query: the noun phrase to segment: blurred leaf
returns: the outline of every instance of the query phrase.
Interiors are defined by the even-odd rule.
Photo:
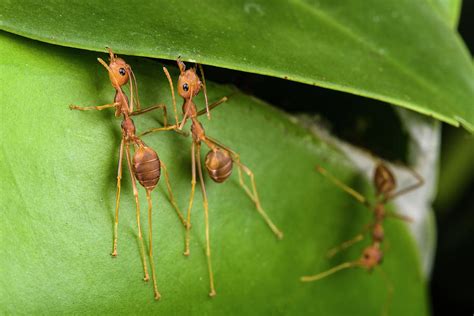
[[[457,28],[461,11],[462,4],[462,0],[427,0],[435,9],[441,16],[441,18],[445,20],[453,29]]]
[[[409,227],[417,243],[422,264],[422,269],[426,278],[430,279],[432,273],[437,244],[437,229],[435,215],[432,207],[433,201],[437,195],[441,139],[441,123],[435,120],[398,107],[397,111],[404,128],[409,136],[408,149],[409,147],[409,155],[408,157],[409,165],[421,175],[425,181],[423,186],[410,194],[401,197],[395,201],[397,208],[404,214],[411,217],[415,220]],[[461,6],[461,0],[429,0],[442,19],[454,29],[457,27]],[[398,184],[400,184],[400,178],[398,173],[397,176]]]
[[[329,248],[354,235],[371,217],[370,213],[313,171],[316,162],[323,163],[344,181],[355,185],[354,173],[344,163],[345,159],[333,149],[290,121],[283,113],[231,89],[210,83],[208,91],[212,100],[235,92],[227,103],[214,110],[212,121],[203,120],[207,132],[239,152],[243,160],[255,173],[264,207],[285,233],[283,241],[277,241],[256,213],[252,204],[240,188],[235,175],[222,185],[206,181],[210,204],[211,236],[217,290],[218,296],[212,300],[208,298],[208,278],[204,250],[203,214],[200,193],[195,197],[190,258],[182,257],[183,229],[165,197],[162,183],[153,193],[155,254],[162,300],[158,303],[153,300],[151,285],[143,283],[136,237],[133,200],[129,179],[124,176],[119,235],[119,256],[114,260],[110,256],[118,147],[120,135],[119,121],[113,117],[113,111],[93,112],[69,111],[68,104],[90,105],[107,103],[114,95],[104,69],[95,61],[96,55],[78,50],[61,48],[1,33],[0,69],[5,79],[2,92],[0,136],[2,140],[0,154],[0,207],[2,211],[0,305],[4,314],[100,314],[104,313],[147,314],[154,312],[174,314],[274,314],[379,315],[385,303],[387,289],[380,271],[370,274],[360,270],[345,271],[317,283],[301,284],[299,276],[321,271],[341,261],[356,259],[367,240],[329,263],[323,256]],[[383,268],[395,289],[390,311],[392,315],[410,314],[423,315],[427,313],[425,285],[421,275],[416,250],[403,223],[390,220],[387,224],[387,247]],[[182,209],[187,204],[190,188],[190,139],[171,133],[147,137],[145,141],[156,149],[170,170],[174,192]],[[143,105],[169,100],[166,82],[157,64],[146,59],[127,58],[138,76]],[[135,119],[139,131],[156,125],[157,113]],[[144,193],[140,188],[141,202],[145,206]]]
[[[106,45],[121,53],[142,56],[176,59],[179,55],[188,60],[233,69],[279,77],[361,95],[395,104],[436,118],[457,126],[462,123],[469,131],[474,132],[474,70],[470,55],[460,39],[425,1],[399,0],[338,1],[328,0],[260,1],[175,1],[69,1],[47,0],[38,5],[35,0],[3,1],[0,5],[2,28],[13,33],[56,44],[92,50],[102,51]]]
[[[438,193],[435,205],[438,211],[441,217],[450,210],[455,202],[459,200],[462,195],[468,190],[469,185],[474,177],[474,138],[465,133],[445,127],[444,140],[444,145],[441,157],[441,165],[438,186]]]
[[[445,127],[444,138],[444,147],[442,151],[441,164],[438,186],[438,192],[435,204],[439,214],[442,215],[448,211],[454,201],[456,201],[468,185],[470,180],[474,177],[474,166],[472,162],[474,159],[474,139],[468,137],[464,133]],[[446,20],[451,22],[452,27],[456,29],[458,22],[462,4],[462,0],[429,0],[444,16]]]

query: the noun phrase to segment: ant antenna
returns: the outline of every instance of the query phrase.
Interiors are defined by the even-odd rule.
[[[175,120],[177,126],[178,123],[178,116],[176,102],[175,96],[174,89],[171,77],[166,67],[163,66],[163,70],[169,82],[170,87],[172,96],[173,108],[175,116]]]
[[[178,66],[180,70],[181,74],[182,73],[186,70],[186,66],[185,66],[184,62],[182,62],[180,58],[181,58],[180,55],[177,59]]]
[[[129,72],[131,78],[130,83],[130,90],[132,107],[133,109],[133,102],[134,94],[136,99],[137,110],[140,110],[141,107],[139,98],[137,81],[133,71],[131,68],[132,67],[127,67],[127,69]]]
[[[186,121],[189,115],[188,111],[186,111],[183,116],[182,122],[181,123],[179,127],[178,128],[179,130],[183,130],[181,129],[183,128]],[[189,101],[192,102],[193,93],[193,89],[191,85],[190,92],[190,97]]]
[[[106,47],[106,49],[107,49],[109,53],[109,57],[111,62],[115,60],[116,56],[115,55],[110,47]]]
[[[203,68],[201,64],[197,64],[201,73],[202,79],[203,80],[202,85],[205,99],[206,109],[207,116],[210,121],[211,118],[210,113],[208,99],[207,94],[206,83]]]
[[[420,187],[425,183],[424,179],[417,171],[412,168],[408,167],[404,167],[413,177],[416,181],[415,183],[396,192],[391,194],[390,193],[388,197],[386,197],[386,201],[395,199],[395,198],[405,194],[414,190]]]
[[[98,61],[106,68],[109,73],[110,75],[111,73],[114,82],[113,82],[116,87],[120,87],[120,85],[118,83],[117,78],[116,80],[115,76],[110,68],[105,61],[100,58],[97,58]]]

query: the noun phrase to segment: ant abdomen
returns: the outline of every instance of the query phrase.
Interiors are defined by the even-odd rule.
[[[133,165],[134,173],[137,179],[142,186],[146,189],[150,191],[154,189],[158,182],[160,177],[161,171],[161,164],[157,154],[154,150],[149,147],[144,146],[140,146],[135,152],[133,159]]]
[[[374,245],[370,245],[372,246],[369,246],[364,249],[362,257],[360,258],[360,262],[359,264],[363,267],[369,270],[373,269],[376,266],[381,262],[383,258],[383,254],[379,247]]]
[[[233,162],[229,152],[220,148],[215,148],[210,150],[206,156],[205,164],[209,175],[212,179],[214,181],[219,183],[223,182],[230,176],[232,172]]]

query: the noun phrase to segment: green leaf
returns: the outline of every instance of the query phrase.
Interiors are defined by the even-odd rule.
[[[100,314],[104,313],[145,314],[154,312],[174,314],[274,314],[379,315],[385,305],[387,290],[383,275],[378,269],[370,275],[361,269],[341,272],[320,282],[304,284],[299,281],[300,276],[322,271],[344,260],[355,260],[367,240],[335,259],[329,261],[324,258],[327,250],[358,232],[371,217],[369,212],[314,171],[316,162],[323,164],[344,181],[367,192],[342,155],[295,124],[285,114],[230,88],[208,83],[210,100],[226,95],[232,96],[229,101],[214,110],[212,120],[202,119],[206,131],[241,154],[242,161],[254,171],[263,205],[269,214],[285,233],[284,239],[278,242],[256,212],[252,203],[241,189],[235,175],[223,185],[206,180],[210,208],[211,240],[217,292],[215,299],[208,298],[208,277],[206,263],[202,200],[197,190],[192,221],[191,255],[188,259],[182,255],[184,230],[169,204],[162,182],[153,193],[154,246],[159,288],[163,296],[160,302],[154,302],[151,285],[143,282],[138,250],[132,190],[126,171],[123,178],[119,234],[119,257],[110,258],[120,127],[112,111],[92,112],[69,111],[68,104],[92,105],[108,103],[114,94],[106,72],[96,61],[97,54],[45,44],[0,32],[0,68],[4,81],[1,106],[0,195],[2,222],[0,252],[1,263],[0,310],[7,314]],[[382,267],[395,288],[389,314],[395,315],[408,314],[425,315],[427,311],[425,283],[421,275],[415,246],[402,222],[387,221],[386,257]],[[144,140],[157,151],[170,170],[172,185],[180,208],[186,207],[190,191],[190,139],[170,132],[146,136]],[[137,74],[143,104],[170,101],[167,84],[159,66],[150,60],[125,57]],[[155,113],[134,119],[139,131],[156,126],[161,115]],[[145,206],[144,190],[140,188],[140,203]],[[142,225],[146,227],[146,214],[142,213]]]
[[[422,117],[416,113],[399,108],[397,112],[405,130],[409,136],[409,165],[420,173],[425,181],[423,188],[407,196],[397,199],[395,203],[403,213],[417,219],[410,227],[413,236],[417,243],[422,265],[423,272],[427,279],[431,278],[437,245],[437,228],[435,216],[432,206],[434,198],[438,202],[440,196],[447,197],[446,193],[451,194],[453,190],[446,190],[444,178],[445,172],[448,166],[442,161],[443,168],[437,168],[440,164],[441,123],[426,117]],[[454,30],[457,26],[461,7],[461,0],[428,0],[439,14]],[[456,149],[456,153],[460,152],[465,166],[471,157],[461,150]],[[455,188],[458,192],[461,186],[453,185],[452,180],[449,188]],[[444,154],[454,152],[442,150]],[[443,144],[446,140],[443,135]],[[465,149],[471,147],[461,147]]]
[[[89,0],[77,2],[46,0],[39,7],[35,1],[5,1],[0,4],[2,28],[14,33],[55,44],[101,51],[108,45],[120,53],[142,56],[176,59],[179,55],[188,60],[233,69],[279,77],[352,93],[392,103],[428,115],[457,126],[462,123],[469,131],[474,132],[474,70],[469,53],[459,37],[426,1],[398,0],[339,1],[327,0],[311,1],[307,0],[243,1],[145,1],[135,2],[117,1],[99,2]]]
[[[441,18],[445,20],[451,28],[456,28],[458,24],[461,11],[462,4],[462,0],[427,0],[441,16]]]

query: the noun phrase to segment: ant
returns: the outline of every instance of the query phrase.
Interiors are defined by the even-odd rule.
[[[210,120],[210,110],[227,101],[227,97],[222,98],[209,106],[207,95],[204,73],[201,65],[199,65],[202,81],[197,74],[197,69],[194,67],[187,70],[185,64],[178,58],[177,62],[180,72],[178,83],[178,93],[183,99],[183,118],[178,129],[181,130],[188,119],[191,119],[191,131],[193,140],[191,150],[191,162],[192,171],[191,192],[188,206],[184,256],[189,256],[191,210],[193,204],[196,181],[196,168],[199,177],[203,200],[205,220],[206,253],[208,268],[210,287],[209,296],[214,297],[216,293],[214,285],[214,279],[211,261],[211,252],[209,230],[208,202],[201,163],[201,144],[204,143],[210,149],[205,158],[205,166],[211,179],[215,182],[221,183],[230,177],[233,168],[233,164],[237,164],[239,175],[239,182],[241,186],[254,203],[258,212],[278,239],[282,238],[283,234],[271,220],[262,207],[257,191],[254,175],[250,169],[240,161],[239,155],[228,147],[222,144],[216,140],[207,136],[201,123],[199,122],[198,117],[206,113]],[[193,99],[197,95],[203,88],[206,107],[205,109],[198,111]],[[245,173],[249,176],[251,183],[251,190],[245,183],[241,172]],[[154,132],[157,129],[152,129],[142,134],[143,135]],[[173,98],[173,104],[176,108],[174,96],[174,92],[172,92]]]
[[[369,203],[365,197],[355,190],[343,183],[321,166],[317,166],[316,169],[320,174],[328,178],[334,184],[349,194],[366,207],[373,211],[373,219],[371,223],[365,226],[361,233],[355,237],[330,250],[327,257],[331,257],[340,251],[345,249],[362,240],[365,233],[370,230],[371,232],[371,244],[364,249],[360,258],[353,261],[348,261],[338,265],[326,271],[314,275],[301,277],[301,282],[310,282],[320,280],[341,270],[357,267],[362,268],[370,272],[382,263],[383,257],[383,253],[381,249],[381,245],[384,240],[384,230],[383,226],[384,220],[388,217],[397,218],[406,221],[411,221],[411,218],[402,215],[394,212],[386,211],[385,206],[389,201],[418,188],[424,184],[423,178],[414,170],[408,169],[417,181],[417,182],[405,188],[395,192],[396,186],[396,180],[394,175],[384,163],[378,162],[375,167],[373,179],[373,184],[375,188],[375,204]],[[389,285],[390,296],[392,291]],[[384,273],[384,279],[388,281]]]
[[[109,47],[110,62],[108,66],[101,58],[97,59],[108,71],[111,83],[115,90],[114,103],[98,106],[82,107],[71,104],[70,109],[83,111],[92,110],[102,110],[108,108],[115,108],[115,117],[122,117],[121,129],[122,133],[119,155],[114,228],[112,258],[117,256],[118,226],[122,170],[122,163],[124,151],[131,179],[136,208],[136,214],[140,252],[144,273],[144,281],[149,281],[149,276],[145,256],[145,248],[142,235],[140,216],[140,209],[136,179],[145,188],[148,205],[149,245],[149,255],[152,274],[154,294],[155,299],[159,300],[161,296],[157,287],[153,257],[152,234],[152,207],[151,192],[157,185],[161,175],[161,166],[164,170],[166,183],[172,205],[175,209],[180,220],[185,225],[184,218],[178,208],[171,190],[167,168],[154,150],[146,145],[136,133],[136,128],[131,116],[139,115],[157,109],[163,109],[165,127],[158,130],[163,131],[176,129],[176,125],[167,126],[166,107],[163,103],[144,109],[140,109],[136,79],[131,67],[121,58],[116,57]],[[121,87],[128,83],[130,84],[131,103]],[[171,87],[172,83],[169,73],[165,70]],[[130,146],[135,150],[132,158]],[[138,109],[133,111],[135,101]]]

